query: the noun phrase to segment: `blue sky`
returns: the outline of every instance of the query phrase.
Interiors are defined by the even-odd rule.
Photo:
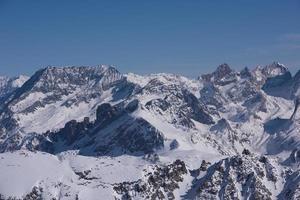
[[[125,0],[94,1],[84,0],[0,0],[0,75],[32,74],[35,70],[46,66],[113,64],[122,72],[148,73],[155,72],[169,72],[192,76],[212,71],[220,64],[225,62],[237,70],[245,66],[252,67],[258,64],[264,65],[276,61],[286,64],[293,72],[300,68],[300,0],[235,0],[221,1],[207,0],[190,0],[186,1],[180,0]]]

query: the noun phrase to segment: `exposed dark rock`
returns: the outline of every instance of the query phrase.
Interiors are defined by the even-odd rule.
[[[178,148],[179,146],[179,144],[177,140],[175,138],[170,144],[170,150],[173,150]]]
[[[259,162],[261,162],[265,164],[267,163],[267,158],[265,156],[261,156],[259,160]]]
[[[248,78],[252,78],[252,74],[248,67],[246,67],[240,71],[240,74],[241,78],[245,79]]]
[[[191,109],[189,114],[191,118],[201,123],[208,124],[214,124],[213,118],[205,111],[203,105],[202,107],[198,99],[191,93],[186,90],[184,90],[183,93],[184,100]]]
[[[120,196],[120,199],[143,198],[141,199],[176,199],[173,193],[175,189],[179,189],[178,183],[183,181],[183,175],[187,174],[187,170],[186,166],[184,162],[177,159],[175,162],[169,165],[165,166],[156,166],[153,172],[148,173],[144,179],[146,181],[140,180],[133,182],[126,182],[115,184],[114,189]]]
[[[155,149],[159,149],[164,146],[164,139],[162,134],[155,128],[145,120],[141,118],[135,120],[129,124],[125,124],[118,127],[116,132],[112,135],[110,140],[105,146],[107,152],[112,151],[115,149],[119,149],[123,153],[139,153],[139,152],[143,154],[148,153],[152,153]],[[104,149],[101,144],[100,149]]]
[[[244,149],[242,153],[244,155],[251,155],[251,153],[248,149]]]
[[[211,163],[209,162],[205,162],[207,161],[203,160],[199,169],[202,171],[206,171],[209,165],[211,165]]]
[[[83,137],[88,133],[88,129],[92,127],[92,125],[89,121],[89,118],[85,117],[83,122],[76,122],[76,120],[71,120],[70,122],[66,123],[64,128],[63,128],[58,132],[54,134],[52,134],[55,141],[59,139],[56,137],[59,137],[64,140],[65,140],[67,145],[70,145],[76,141]]]
[[[23,198],[23,200],[40,200],[44,199],[42,197],[43,189],[39,187],[35,187],[37,186],[33,187],[32,191]]]
[[[132,112],[133,112],[138,108],[139,102],[136,98],[135,100],[133,100],[129,103],[127,105],[125,109],[126,111],[131,113]]]
[[[97,123],[101,124],[110,122],[111,121],[120,114],[120,111],[116,109],[118,108],[112,106],[108,103],[105,103],[98,106],[96,113],[96,119]]]
[[[145,107],[149,109],[149,108],[153,108],[157,107],[163,111],[165,111],[171,106],[170,103],[165,100],[161,99],[153,99],[155,100],[151,100],[145,104]]]
[[[86,170],[82,172],[75,172],[76,175],[79,176],[79,179],[90,180],[99,179],[96,177],[90,176],[91,172],[91,170]]]

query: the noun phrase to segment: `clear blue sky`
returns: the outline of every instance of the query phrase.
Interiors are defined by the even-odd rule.
[[[226,62],[234,68],[239,69],[245,66],[253,67],[258,64],[267,64],[273,61],[278,61],[285,64],[293,70],[300,69],[300,0],[222,0],[217,1],[211,0],[118,0],[96,1],[78,0],[0,0],[0,75],[32,74],[37,69],[50,65],[84,65],[113,64],[122,72],[148,73],[155,72],[170,72],[192,76],[211,71],[215,69],[218,64]]]

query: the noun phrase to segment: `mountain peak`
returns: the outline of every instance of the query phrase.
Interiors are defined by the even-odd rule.
[[[69,66],[61,67],[53,66],[49,66],[43,69],[40,74],[40,79],[44,81],[51,82],[54,84],[64,83],[68,84],[81,85],[82,82],[88,82],[92,80],[93,80],[97,82],[104,77],[109,78],[110,75],[112,79],[120,79],[122,76],[119,71],[112,66],[108,65],[98,65],[96,66]]]
[[[225,74],[232,72],[233,71],[227,63],[222,63],[224,64],[219,65],[214,73],[227,73]]]
[[[250,77],[252,76],[251,72],[248,67],[243,68],[240,72],[240,74],[241,78],[245,78]]]
[[[273,77],[279,75],[281,75],[287,72],[288,72],[288,68],[286,67],[282,64],[278,62],[274,62],[269,65],[268,65],[263,68],[262,69],[262,73],[263,73],[269,77]]]
[[[92,71],[96,73],[101,73],[108,70],[115,70],[117,71],[115,67],[111,65],[107,65],[101,64],[102,65],[90,66],[46,66],[48,67],[44,68],[44,72],[48,73],[51,72],[61,72],[59,73],[65,72],[69,73],[71,72],[75,72]]]
[[[274,62],[270,64],[265,66],[257,66],[252,72],[253,75],[256,81],[261,84],[265,84],[263,83],[269,78],[275,77],[281,75],[285,75],[283,74],[289,73],[289,71],[287,67],[286,67],[282,64],[278,62]]]
[[[213,73],[209,74],[202,75],[201,78],[206,81],[211,81],[217,84],[218,85],[225,85],[235,81],[236,79],[236,73],[231,69],[227,63],[222,63],[224,64],[219,65],[215,71]]]

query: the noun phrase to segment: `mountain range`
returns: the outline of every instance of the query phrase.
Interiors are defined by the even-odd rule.
[[[222,64],[212,73],[200,75],[194,79],[174,74],[163,73],[146,75],[122,74],[115,67],[106,65],[95,66],[49,67],[39,70],[33,76],[0,77],[0,200],[17,199],[31,200],[36,199],[56,200],[93,199],[240,199],[300,199],[300,117],[299,113],[300,95],[300,70],[294,75],[282,64],[275,62],[269,65],[243,69],[239,71],[234,70],[226,63]]]

